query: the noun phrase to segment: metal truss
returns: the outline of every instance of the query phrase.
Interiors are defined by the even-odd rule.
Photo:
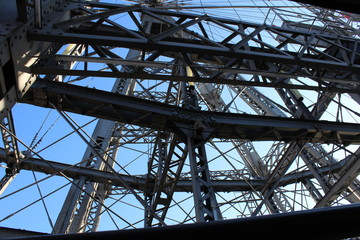
[[[62,75],[68,75],[129,78],[180,81],[190,81],[227,84],[233,85],[277,87],[315,90],[323,91],[326,87],[326,91],[357,93],[358,89],[356,75],[358,67],[356,62],[357,56],[357,40],[313,33],[309,33],[275,27],[238,22],[233,22],[204,16],[181,14],[174,12],[173,16],[186,23],[176,24],[160,18],[162,24],[172,26],[169,30],[163,33],[159,33],[149,40],[135,32],[130,30],[120,30],[116,27],[106,26],[106,29],[99,29],[97,34],[95,29],[92,36],[86,34],[87,28],[91,29],[92,25],[88,26],[83,22],[100,18],[103,14],[90,18],[86,16],[82,22],[81,18],[76,20],[79,25],[75,29],[71,21],[57,24],[57,33],[52,35],[53,31],[44,29],[29,33],[29,39],[39,41],[52,41],[60,43],[94,44],[112,47],[127,47],[149,51],[157,50],[161,52],[171,51],[172,55],[165,54],[172,61],[174,57],[183,52],[196,54],[187,63],[195,73],[194,77],[179,77],[144,72],[142,67],[130,73],[132,74],[106,71],[65,70],[53,69],[45,64],[40,64],[31,68],[31,72],[38,74],[52,74],[56,72]],[[208,33],[204,31],[201,35],[193,33],[191,41],[180,38],[175,42],[167,41],[173,35],[189,26],[203,23],[212,24],[226,32],[231,32],[217,43],[207,38]],[[101,57],[77,57],[61,56],[54,56],[54,61],[75,62],[101,62],[114,64],[135,65],[130,61],[115,58],[108,56],[105,60]],[[263,35],[271,34],[283,39],[281,43],[273,46],[261,40]],[[170,62],[144,61],[144,65],[169,69],[173,68],[174,64]],[[285,80],[289,78],[308,78],[312,80],[304,84],[300,83],[289,83]],[[250,82],[237,79],[231,80],[238,74],[256,75]],[[149,9],[142,13],[155,18],[162,14],[161,10],[155,9]],[[197,74],[203,68],[207,70],[217,70],[216,74],[212,76]],[[141,10],[133,7],[129,9],[120,7],[119,12],[127,11],[130,13]],[[295,51],[291,51],[286,48],[290,43],[296,46]],[[231,43],[238,35],[242,36],[241,40],[235,44]],[[222,78],[225,73],[232,73],[232,77]],[[214,59],[214,56],[222,56],[222,60]],[[340,83],[332,87],[331,82]],[[113,33],[122,37],[112,37]],[[241,31],[236,28],[240,24]],[[210,66],[209,62],[217,62]],[[243,32],[250,30],[250,34]],[[213,55],[212,59],[206,55]],[[261,82],[259,75],[263,76]],[[321,46],[316,46],[319,41]],[[181,53],[175,53],[181,49]],[[323,51],[324,46],[328,49]],[[103,36],[107,33],[108,37]]]
[[[0,201],[6,200],[28,188],[35,187],[41,198],[1,217],[0,222],[5,222],[36,203],[42,203],[51,226],[51,233],[81,233],[107,229],[102,220],[112,223],[115,229],[162,226],[195,222],[212,222],[232,218],[257,216],[360,202],[360,183],[357,178],[360,170],[360,135],[358,106],[360,102],[359,88],[360,57],[358,31],[354,26],[360,19],[355,15],[300,5],[301,13],[289,8],[264,6],[268,11],[264,19],[257,23],[203,13],[168,10],[182,7],[172,3],[146,2],[132,5],[85,1],[65,0],[61,1],[17,1],[18,24],[0,38],[2,48],[0,80],[1,84],[1,109],[3,147],[0,151],[0,161],[6,164],[5,174],[0,183]],[[72,132],[45,147],[47,149],[74,134],[86,149],[81,160],[71,159],[52,160],[35,149],[39,144],[26,144],[15,129],[14,106],[16,102],[53,110]],[[15,190],[10,188],[22,172],[32,172],[34,181]],[[47,198],[62,192],[61,202],[53,214],[47,206]],[[41,189],[40,185],[49,179],[59,179],[59,186],[47,186],[50,190]],[[87,125],[96,120],[92,135],[87,133]],[[80,115],[92,120],[83,124]],[[104,87],[105,83],[113,87]]]

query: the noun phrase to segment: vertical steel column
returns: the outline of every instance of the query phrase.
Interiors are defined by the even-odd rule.
[[[102,205],[101,203],[92,201],[96,194],[99,200],[103,203],[106,197],[106,191],[103,190],[108,188],[97,183],[87,182],[86,177],[82,177],[74,183],[69,191],[61,211],[58,216],[56,223],[54,227],[53,233],[72,233],[85,231],[85,227],[89,225],[88,218],[90,213],[89,208],[95,203],[100,209]],[[96,141],[96,144],[92,143],[93,147],[101,154],[106,161],[116,158],[117,149],[113,150],[111,159],[108,155],[108,148],[112,138],[113,133],[116,132],[117,127],[116,123],[111,121],[100,119],[91,137]],[[92,149],[88,147],[83,157],[81,166],[94,168],[100,170],[106,170],[102,160],[92,153]],[[117,80],[113,87],[112,92],[117,92],[121,94],[126,94],[135,85],[131,83],[132,79],[117,79]],[[136,59],[140,57],[140,52],[135,50],[128,52],[127,59]],[[96,231],[97,223],[93,223],[90,231]],[[92,219],[98,222],[101,216],[97,216]],[[98,189],[103,189],[101,196],[97,193]],[[114,162],[108,162],[113,166]],[[95,212],[101,212],[99,209]]]
[[[279,108],[254,88],[248,87],[243,88],[235,86],[231,86],[231,89],[240,97],[256,112],[261,115],[278,116],[282,116],[284,115]],[[259,155],[250,141],[238,143],[234,139],[232,143],[242,159],[243,159],[246,166],[250,172],[254,177],[260,177],[265,178],[269,174]],[[220,96],[216,96],[213,92],[215,88],[214,88],[213,84],[197,84],[198,89],[202,97],[208,104],[210,109],[214,110],[216,109],[220,111],[224,108],[224,112],[227,110],[224,102]],[[280,198],[272,195],[273,199],[266,200],[265,203],[270,211],[274,213],[279,211],[280,208],[283,212],[286,212],[286,208],[290,208],[285,198],[282,202]]]
[[[86,177],[82,176],[71,186],[61,211],[58,216],[57,220],[54,227],[53,233],[72,233],[85,231],[84,224],[88,216],[90,207],[92,200],[100,186],[100,184],[87,181]],[[105,160],[109,160],[106,151],[110,137],[105,135],[109,133],[114,126],[114,123],[109,121],[103,120],[99,121],[95,130],[93,136],[98,145],[92,144],[94,148],[102,155]],[[80,166],[87,167],[92,167],[93,169],[104,170],[105,167],[103,162],[97,156],[92,153],[92,149],[88,147],[83,158],[83,162]],[[103,202],[104,197],[100,198]]]
[[[201,122],[194,124],[194,128],[188,131],[187,142],[189,157],[191,176],[195,210],[196,214],[196,222],[203,222],[221,220],[222,218],[220,209],[216,199],[216,196],[211,183],[210,175],[205,146],[207,139],[205,132],[211,132],[211,129],[206,126]],[[185,107],[197,109],[198,107],[198,102],[194,86],[191,82],[186,90]],[[187,66],[187,75],[192,75],[191,69]]]
[[[204,222],[217,220],[221,220],[222,217],[219,206],[216,199],[216,196],[211,183],[210,176],[205,147],[205,143],[201,133],[199,131],[205,130],[200,127],[195,127],[194,132],[199,133],[195,135],[189,135],[187,144],[188,144],[189,157],[191,173],[192,184],[194,199],[196,218],[197,222]]]
[[[161,180],[165,177],[164,174],[165,162],[167,158],[167,142],[169,138],[169,134],[162,132],[158,132],[154,145],[154,149],[152,155],[148,164],[148,170],[145,193],[145,199],[148,204],[152,209],[156,209],[155,205],[159,202],[165,204],[165,201],[159,201],[160,196],[156,194],[158,190],[163,188]],[[153,217],[149,210],[145,210],[145,227],[149,227],[153,225],[152,224]]]

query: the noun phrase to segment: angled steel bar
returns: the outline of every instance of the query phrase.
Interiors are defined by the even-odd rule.
[[[344,166],[342,170],[339,173],[340,177],[337,181],[325,194],[317,203],[315,207],[323,207],[328,205],[338,197],[349,185],[358,175],[359,174],[360,164],[359,157],[360,159],[360,148],[358,148],[356,152],[347,158],[349,158],[349,160],[348,165]]]
[[[111,172],[115,175],[127,190],[131,192],[134,196],[145,209],[149,207],[145,201],[134,191],[133,187],[132,187],[123,179],[121,175],[116,174],[116,172],[113,168],[110,163],[103,159],[103,157],[86,139],[77,129],[69,120],[66,115],[54,106],[54,107],[65,120],[78,134],[82,139],[92,150],[93,154],[100,158],[104,164],[109,170]],[[164,225],[167,225],[154,213],[152,213],[156,219]]]
[[[88,181],[88,178],[84,177],[78,179],[77,186],[72,186],[65,201],[61,212],[58,218],[53,232],[56,233],[96,231],[100,217],[97,213],[101,213],[103,204],[111,187],[109,184],[99,184],[95,182]],[[113,167],[115,163],[114,160],[116,157],[117,149],[110,146],[110,143],[119,142],[119,138],[112,137],[113,132],[122,132],[115,130],[120,127],[114,122],[101,119],[98,123],[92,137],[95,141],[92,147],[88,147],[83,157],[83,166],[90,166],[96,169],[105,171],[109,166]],[[118,78],[111,92],[126,93],[130,87],[130,82]],[[105,57],[104,51],[100,48],[94,47],[95,50],[100,56]],[[95,201],[88,195],[83,196],[85,191],[97,197],[98,201]],[[133,51],[127,55],[129,57],[135,57],[139,55],[137,51]],[[113,65],[110,62],[109,65],[115,73],[120,71]],[[94,217],[91,216],[92,212],[96,212]],[[77,187],[82,185],[83,191]],[[94,154],[93,150],[97,151],[99,154]],[[98,158],[100,154],[103,158]]]
[[[275,167],[267,178],[265,183],[261,191],[265,197],[259,204],[252,214],[252,216],[256,216],[260,212],[262,207],[264,203],[270,202],[270,205],[275,209],[271,210],[277,212],[277,208],[274,203],[272,203],[273,199],[272,198],[275,190],[278,186],[282,178],[288,170],[296,157],[300,153],[302,149],[305,145],[305,143],[300,144],[296,142],[292,142],[288,147],[286,151]]]
[[[255,104],[251,104],[250,106],[254,106],[254,110],[263,115],[265,114],[269,115],[278,116],[286,116],[280,111],[279,111],[278,107],[269,102],[265,99],[261,101],[262,95],[252,88],[247,88],[242,95],[243,99],[247,101],[255,101]],[[319,157],[313,157],[314,152],[317,153],[311,145],[306,144],[304,149],[300,152],[299,156],[303,159],[313,174],[324,190],[327,190],[329,186],[327,179],[319,170],[315,165],[315,159],[320,158],[321,161],[323,159]],[[328,95],[326,96],[322,95],[322,99],[326,101],[320,101],[317,103],[317,107],[314,107],[313,112],[316,111],[316,118],[320,117],[324,110],[321,109],[326,109],[329,100]],[[321,199],[321,194],[313,185],[309,180],[303,180],[304,184],[309,190],[310,194],[317,200]],[[324,162],[324,166],[334,164],[331,162]],[[323,111],[317,111],[318,108]],[[268,201],[264,202],[269,205]],[[288,164],[292,163],[290,161]],[[285,176],[281,177],[284,178]]]
[[[136,38],[145,39],[143,36],[134,31],[131,31],[119,24],[107,18],[100,18],[99,20],[106,22],[110,24],[116,28],[117,28],[121,31],[124,31],[130,35],[136,37]],[[90,13],[91,15],[89,16],[93,16],[97,14],[90,10],[89,9],[83,8],[84,11]],[[129,9],[131,10],[124,11],[130,13],[132,8],[133,9],[139,9],[134,6],[130,6]],[[95,28],[100,26],[98,26],[94,25]],[[74,20],[77,22],[78,22],[78,19]],[[85,22],[87,21],[89,20],[85,20]],[[120,13],[119,11],[118,13]],[[56,24],[55,26],[57,26]],[[81,21],[80,22],[81,24]]]
[[[188,153],[186,146],[181,146],[181,143],[177,137],[172,134],[164,139],[169,142],[169,150],[164,149],[165,143],[161,143],[156,146],[160,149],[154,149],[154,152],[159,150],[159,158],[156,164],[152,163],[149,167],[153,168],[149,173],[147,177],[147,187],[144,195],[149,199],[152,210],[164,220],[165,220],[166,214],[170,206],[174,192],[179,181],[183,166]],[[153,222],[154,218],[153,215],[146,213],[146,219],[145,226],[148,227],[154,226]],[[164,133],[159,133],[163,135],[169,135]],[[155,169],[157,173],[152,173]],[[155,178],[152,180],[148,178]],[[159,138],[158,141],[162,141]],[[153,156],[152,160],[154,160]]]
[[[18,166],[23,156],[19,150],[16,138],[12,136],[15,135],[15,131],[13,117],[10,110],[7,117],[2,120],[2,126],[8,130],[2,128],[1,131],[2,138],[4,145],[5,150],[7,159],[8,159],[7,163],[7,167],[5,171],[5,175],[0,181],[0,195],[5,191],[7,187],[19,172],[19,168]],[[16,161],[11,161],[13,159]]]
[[[144,195],[145,195],[145,199],[150,207],[156,212],[158,202],[160,197],[163,190],[163,179],[167,178],[162,176],[168,174],[164,171],[164,167],[166,159],[168,155],[167,150],[167,146],[168,134],[162,132],[158,132],[155,142],[152,155],[148,163],[148,173],[146,179],[146,187]],[[150,213],[145,212],[145,227],[151,227],[153,219]],[[164,205],[168,204],[166,200],[164,201]],[[159,202],[162,204],[162,201]],[[160,191],[160,193],[157,192]]]
[[[202,21],[203,20],[208,18],[207,14],[198,18],[187,22],[182,24],[175,27],[173,27],[158,34],[150,37],[149,40],[155,42],[159,41],[169,36],[186,28],[196,24]]]
[[[138,5],[128,6],[120,5],[118,8],[100,12],[101,13],[93,13],[87,16],[83,16],[59,22],[54,24],[55,27],[61,28],[78,24],[80,24],[83,22],[87,22],[93,20],[107,18],[113,15],[124,13],[130,11],[139,10],[141,7]]]
[[[266,168],[263,163],[260,157],[251,141],[245,141],[237,142],[236,140],[232,140],[234,147],[240,156],[243,160],[248,170],[254,178],[266,178],[267,172]],[[276,116],[283,116],[283,114],[270,102],[265,98],[255,89],[251,87],[240,88],[233,86],[230,88],[238,95],[254,109],[257,113],[261,115]],[[220,96],[213,96],[212,92],[214,88],[214,86],[210,84],[197,84],[198,90],[203,97],[209,104],[209,108],[212,110],[216,109],[219,110],[226,109],[225,103]],[[282,209],[286,208],[279,200],[279,198],[275,198],[275,202],[271,201],[265,201],[268,207],[272,212],[276,212],[277,206],[276,208],[275,203],[280,206],[278,207]]]

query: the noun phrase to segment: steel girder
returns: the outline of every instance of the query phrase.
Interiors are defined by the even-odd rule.
[[[89,177],[82,175],[72,185],[70,189],[61,211],[56,221],[53,231],[53,234],[82,232],[89,229],[96,230],[96,224],[100,220],[95,216],[93,224],[85,223],[92,211],[101,211],[102,205],[105,199],[108,183],[105,181],[101,183],[89,181]],[[96,131],[94,137],[96,143],[92,143],[93,149],[88,148],[84,155],[82,162],[81,167],[100,171],[106,171],[107,167],[103,161],[107,161],[112,165],[112,158],[114,157],[112,153],[105,153],[109,146],[110,139]],[[98,123],[98,129],[102,130],[103,133],[110,131],[114,128],[115,123],[110,121],[103,120]],[[93,153],[93,150],[95,150],[102,154],[103,160],[98,159],[100,157]],[[96,197],[97,201],[92,201]]]
[[[336,143],[355,144],[360,142],[359,128],[357,124],[313,120],[291,119],[276,117],[261,116],[225,113],[193,110],[123,95],[62,83],[38,80],[21,102],[51,108],[51,103],[61,110],[127,123],[176,133],[180,137],[184,137],[182,129],[191,129],[196,121],[202,121],[215,128],[211,135],[212,138],[220,138],[245,139],[261,141],[265,140],[286,141],[306,141],[322,143]]]
[[[267,194],[265,194],[265,199],[268,199],[272,194],[275,188],[279,186],[280,181],[282,181],[282,178],[290,165],[290,164],[297,154],[298,154],[299,150],[294,149],[291,147],[289,147],[288,151],[293,151],[292,156],[293,157],[288,157],[289,156],[285,155],[286,157],[283,157],[283,160],[288,162],[286,163],[288,164],[279,164],[283,169],[282,173],[278,173],[280,172],[275,169],[273,172],[273,176],[275,174],[279,175],[279,177],[276,177],[277,181],[271,180],[269,180],[274,178],[269,178],[268,180],[263,186],[264,192],[266,188],[266,193],[268,191],[270,192]],[[272,186],[272,189],[268,190],[267,189],[270,186]],[[151,108],[146,107],[147,111]],[[191,124],[190,125],[186,128],[190,128]],[[60,95],[64,96],[66,95],[62,94]],[[356,171],[357,171],[357,169],[353,170]],[[258,209],[260,210],[260,206]],[[176,124],[173,125],[177,125],[177,122]],[[142,102],[141,105],[143,105]],[[201,119],[202,118],[198,119],[201,120]],[[354,126],[355,128],[357,127],[355,126]],[[133,122],[135,121],[130,121]],[[270,183],[271,181],[271,185]]]
[[[48,160],[25,156],[24,159],[19,166],[20,169],[31,170],[47,174],[63,176],[62,174],[75,180],[85,176],[90,181],[102,184],[110,184],[113,186],[123,187],[123,183],[116,176],[113,172],[98,170],[77,165],[71,165],[63,163],[50,161]],[[222,179],[218,175],[220,171],[214,172],[210,171],[210,175],[212,186],[215,192],[244,191],[248,191],[256,189],[259,190],[265,186],[266,179],[242,179],[234,180]],[[146,188],[154,187],[155,182],[149,183],[146,175],[138,176],[132,176],[116,173],[132,187],[137,190],[146,192]],[[280,183],[279,181],[278,186],[285,186],[297,182],[302,182],[315,177],[310,170],[303,170],[305,171],[294,173],[289,173],[282,177]],[[351,163],[351,159],[345,159],[330,166],[318,168],[321,174],[338,173]],[[179,176],[177,183],[172,186],[176,192],[192,192],[192,186],[191,179],[186,176]],[[9,162],[9,161],[3,148],[0,152],[0,158],[1,162]],[[222,175],[228,175],[227,171],[224,171]],[[11,159],[10,163],[14,162],[16,159]]]
[[[188,144],[191,177],[194,199],[194,205],[196,214],[196,218],[197,222],[202,222],[215,221],[222,220],[222,215],[215,194],[214,188],[210,176],[208,161],[206,154],[205,145],[206,142],[203,137],[201,132],[205,129],[201,127],[194,127],[194,132],[198,132],[195,134],[188,135],[187,146]]]

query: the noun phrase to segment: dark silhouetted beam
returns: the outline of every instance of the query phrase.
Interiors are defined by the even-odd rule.
[[[72,239],[77,240],[84,239],[88,240],[99,239],[120,239],[124,240],[133,239],[155,239],[159,240],[178,239],[185,239],[194,238],[200,234],[203,239],[230,239],[240,234],[243,239],[296,239],[317,240],[322,239],[327,240],[348,238],[353,237],[360,236],[360,229],[358,226],[360,219],[360,204],[353,204],[338,207],[314,209],[310,210],[246,218],[231,220],[217,221],[205,223],[188,224],[162,227],[156,228],[149,228],[129,230],[99,232],[78,234],[51,235],[47,236],[29,237],[25,239],[58,240]]]

